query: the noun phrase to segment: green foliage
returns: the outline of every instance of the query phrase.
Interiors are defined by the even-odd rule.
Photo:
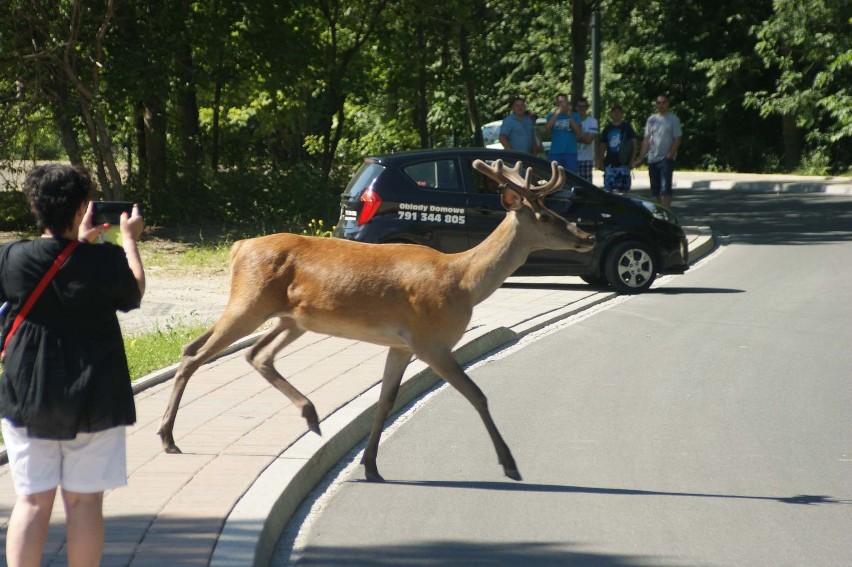
[[[35,222],[32,214],[30,210],[24,194],[18,191],[0,191],[0,230],[13,231],[29,230],[35,228]]]
[[[750,171],[776,171],[792,157],[809,170],[842,173],[852,168],[852,37],[848,0],[775,0],[695,2],[676,0],[547,1],[453,0],[426,5],[418,0],[346,0],[304,3],[269,0],[172,3],[165,0],[86,3],[75,20],[72,2],[27,3],[14,0],[0,3],[0,159],[66,159],[89,166],[104,192],[124,184],[126,197],[142,202],[151,220],[166,223],[196,221],[258,223],[267,227],[297,226],[315,218],[333,222],[339,192],[364,155],[424,147],[465,146],[479,143],[479,125],[505,116],[510,97],[524,95],[531,111],[545,116],[557,91],[570,92],[574,71],[571,30],[576,6],[600,6],[603,44],[600,119],[605,126],[611,105],[619,102],[636,131],[641,131],[656,95],[665,91],[684,126],[685,139],[679,158],[684,167]],[[591,95],[589,60],[586,64],[586,94]]]
[[[745,102],[747,106],[758,109],[762,117],[791,117],[803,134],[807,145],[803,167],[810,171],[825,173],[831,170],[844,172],[852,162],[852,62],[852,20],[848,0],[814,0],[805,4],[791,0],[775,0],[773,14],[751,28],[756,41],[755,48],[765,68],[773,72],[774,82],[746,93]]]

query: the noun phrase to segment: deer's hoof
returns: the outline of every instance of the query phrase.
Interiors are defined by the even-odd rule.
[[[516,481],[521,481],[522,478],[519,472],[516,468],[504,468],[504,474],[509,478]]]
[[[385,479],[379,474],[377,470],[365,470],[365,477],[368,482],[372,482],[381,483],[385,482]]]
[[[320,429],[318,415],[313,405],[309,404],[304,407],[302,411],[302,415],[306,420],[309,430],[317,434],[317,435],[321,435],[321,431]]]
[[[168,454],[180,454],[183,452],[173,443],[168,444],[164,445],[164,451]]]
[[[165,433],[162,427],[157,433],[159,437],[160,436],[164,452],[170,454],[180,454],[181,451],[176,445],[171,431]]]

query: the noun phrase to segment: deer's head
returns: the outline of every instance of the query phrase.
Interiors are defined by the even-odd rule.
[[[532,171],[528,168],[525,175],[520,175],[523,165],[520,161],[510,168],[504,166],[502,160],[497,160],[491,166],[480,160],[475,160],[472,167],[498,182],[502,186],[501,203],[508,211],[516,213],[520,218],[529,217],[529,222],[524,223],[531,225],[536,240],[541,241],[537,248],[556,249],[572,249],[583,253],[592,250],[594,243],[594,235],[584,231],[545,205],[544,198],[556,191],[563,185],[565,177],[564,169],[555,162],[551,163],[552,173],[550,178],[545,184],[531,187]]]

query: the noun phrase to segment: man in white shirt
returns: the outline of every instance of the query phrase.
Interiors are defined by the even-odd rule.
[[[657,113],[650,116],[647,120],[639,158],[634,163],[634,167],[640,164],[643,159],[647,158],[652,195],[656,198],[658,202],[667,207],[671,205],[673,190],[673,178],[674,164],[681,141],[682,133],[680,121],[674,114],[669,111],[669,101],[665,95],[659,95],[656,100]]]

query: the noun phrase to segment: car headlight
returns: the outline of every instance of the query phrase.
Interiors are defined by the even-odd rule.
[[[678,220],[675,214],[668,209],[656,203],[642,200],[642,205],[656,218],[672,224],[678,224]]]

